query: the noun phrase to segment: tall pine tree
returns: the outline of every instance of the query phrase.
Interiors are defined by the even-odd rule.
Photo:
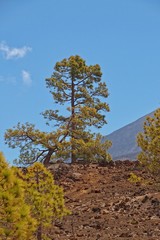
[[[97,135],[92,132],[93,128],[100,128],[107,123],[105,117],[105,113],[109,111],[109,107],[105,100],[108,96],[108,90],[105,82],[102,82],[102,74],[99,64],[87,66],[85,61],[81,57],[76,55],[68,58],[56,63],[52,76],[46,80],[47,87],[48,87],[53,98],[56,110],[46,110],[43,115],[49,125],[54,126],[54,130],[48,133],[37,130],[33,125],[28,123],[24,124],[18,124],[15,128],[7,130],[5,137],[6,142],[11,148],[20,147],[19,163],[28,164],[38,161],[44,162],[44,164],[48,164],[53,158],[70,159],[72,163],[76,162],[79,159],[83,159],[87,161],[107,161],[111,160],[111,156],[106,152],[111,145],[111,142],[107,141],[102,144],[100,134]]]

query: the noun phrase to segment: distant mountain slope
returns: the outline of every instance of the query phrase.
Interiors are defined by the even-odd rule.
[[[144,121],[145,121],[147,116],[153,116],[154,112],[150,112],[152,113],[146,115],[131,123],[119,129],[108,135],[103,137],[103,140],[108,139],[112,141],[112,146],[109,150],[109,152],[112,156],[113,160],[122,160],[124,159],[135,160],[137,155],[140,151],[140,149],[137,145],[136,141],[136,137],[138,133],[143,131],[143,127]]]

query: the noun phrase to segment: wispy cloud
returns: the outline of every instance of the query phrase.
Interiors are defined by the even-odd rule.
[[[25,70],[22,70],[21,73],[21,80],[22,78],[21,84],[24,83],[22,84],[28,87],[30,87],[32,84],[32,80],[31,76],[29,72]],[[14,76],[6,76],[0,75],[0,84],[4,84],[17,85],[18,83],[17,78]]]
[[[32,80],[29,72],[25,70],[22,70],[22,76],[23,84],[27,86],[31,86],[32,82]]]
[[[32,50],[32,48],[30,47],[24,46],[20,48],[13,47],[9,47],[5,42],[1,42],[0,45],[0,50],[4,55],[5,59],[9,60],[10,59],[19,58],[23,58],[27,53],[28,52]]]
[[[0,82],[4,82],[4,77],[0,75]]]
[[[2,83],[16,85],[17,83],[16,77],[12,76],[4,76],[0,75],[0,83]]]

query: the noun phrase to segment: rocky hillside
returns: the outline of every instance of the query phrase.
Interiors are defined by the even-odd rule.
[[[54,164],[50,166],[50,168],[54,175],[56,180],[56,183],[64,187],[65,195],[66,206],[72,211],[72,215],[66,217],[61,221],[56,221],[52,233],[55,240],[116,240],[120,239],[145,240],[160,240],[160,183],[156,182],[143,168],[139,166],[137,162],[123,161],[117,161],[104,167],[94,164],[86,166],[79,164],[72,165],[62,164]],[[133,172],[141,178],[141,182],[135,183],[130,183],[128,179]]]
[[[113,160],[121,159],[122,160],[124,159],[135,160],[137,155],[140,151],[140,149],[137,145],[136,141],[136,137],[138,133],[143,131],[143,126],[145,119],[146,121],[146,116],[153,116],[154,111],[153,113],[148,114],[133,122],[123,127],[116,131],[115,131],[107,136],[104,137],[103,140],[108,139],[112,141],[112,146],[109,150],[109,151],[113,158]]]

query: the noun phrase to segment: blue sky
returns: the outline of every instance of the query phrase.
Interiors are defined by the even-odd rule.
[[[107,115],[108,124],[101,131],[102,135],[106,135],[121,127],[154,110],[160,106],[160,0],[154,0],[53,0],[0,0],[0,95],[1,113],[0,150],[2,150],[10,162],[16,156],[17,152],[9,149],[4,144],[3,136],[6,129],[11,128],[19,122],[23,123],[28,122],[35,123],[38,128],[45,129],[45,122],[40,114],[44,109],[56,108],[52,101],[51,96],[45,86],[45,78],[51,76],[54,64],[59,61],[72,55],[78,54],[85,59],[88,65],[99,63],[103,73],[103,79],[107,84],[110,95],[108,101],[111,111]]]

